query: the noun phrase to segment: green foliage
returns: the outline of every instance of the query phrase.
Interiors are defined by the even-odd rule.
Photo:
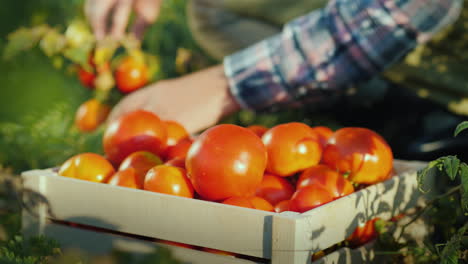
[[[466,212],[468,212],[468,168],[466,165],[461,168],[461,177],[461,187],[460,191],[461,197],[461,205],[462,209]]]
[[[16,236],[10,240],[5,243],[0,248],[0,263],[17,264],[42,264],[48,263],[48,261],[51,257],[59,255],[61,252],[58,243],[52,239],[44,237],[45,236],[32,237],[24,241],[21,236]]]
[[[384,73],[385,76],[395,82],[404,85],[410,91],[422,98],[429,99],[440,104],[449,110],[460,115],[468,116],[468,102],[467,98],[468,84],[466,81],[466,67],[468,60],[468,53],[466,53],[468,46],[468,38],[462,37],[468,29],[468,25],[466,22],[468,18],[468,6],[465,0],[461,2],[465,2],[459,17],[454,24],[447,27],[433,37],[431,41],[419,46],[410,53],[404,61],[396,64]]]
[[[157,55],[160,59],[161,65],[161,70],[156,74],[155,79],[158,80],[176,77],[182,74],[177,68],[176,62],[181,49],[186,49],[195,55],[200,65],[192,70],[214,64],[216,61],[208,56],[197,44],[193,39],[186,20],[186,6],[187,0],[173,0],[169,1],[164,1],[157,22],[150,27],[145,34],[141,48],[149,53]]]
[[[177,264],[182,263],[176,259],[168,248],[164,247],[159,247],[151,253],[147,254],[142,257],[138,257],[125,252],[117,251],[113,252],[113,256],[116,261],[112,263],[119,264],[133,263],[138,264],[151,264],[155,263],[162,264]]]
[[[468,221],[464,226],[459,229],[452,237],[445,246],[440,255],[441,259],[441,264],[457,264],[461,254],[460,250],[462,245],[462,240],[467,237],[468,232]]]
[[[438,170],[438,177],[448,177],[452,182],[458,178],[459,178],[460,184],[456,187],[460,194],[460,205],[464,212],[468,214],[468,166],[465,162],[461,162],[456,156],[445,156],[447,157],[442,157],[434,161],[430,162],[428,166],[422,170],[418,172],[418,185],[421,190],[425,179],[430,170],[434,169]]]
[[[456,128],[454,134],[454,136],[457,136],[459,133],[468,128],[468,121],[464,121],[460,123]]]
[[[33,48],[46,33],[48,33],[49,27],[44,25],[39,26],[30,28],[21,28],[8,35],[8,42],[4,50],[4,54],[3,55],[5,59],[10,59],[15,56],[20,52]]]
[[[385,231],[380,238],[381,246],[387,250],[391,250],[397,256],[410,256],[412,260],[410,263],[434,263],[438,262],[444,264],[468,263],[468,165],[464,162],[460,161],[456,156],[445,156],[432,161],[423,169],[418,172],[417,178],[419,190],[426,193],[431,190],[424,190],[423,186],[427,178],[431,174],[435,177],[438,187],[442,187],[442,193],[430,200],[426,201],[426,206],[413,216],[410,222],[404,225],[399,236],[395,236],[391,231]],[[406,227],[418,220],[420,217],[424,217],[428,225],[433,229],[427,241],[424,241],[424,245],[420,245],[415,241],[401,241]],[[463,122],[455,129],[455,136],[468,127],[468,122]]]
[[[32,114],[25,117],[20,121],[16,123],[0,123],[0,164],[14,168],[16,172],[32,169],[52,167],[59,165],[66,159],[75,154],[85,152],[91,152],[102,153],[101,146],[102,129],[90,134],[84,134],[78,131],[74,126],[73,111],[68,105],[58,103],[49,110],[46,115],[38,114]]]

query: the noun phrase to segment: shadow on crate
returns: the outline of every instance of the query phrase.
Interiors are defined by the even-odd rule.
[[[345,244],[341,242],[333,245],[327,244],[325,250],[323,250],[324,245],[315,243],[312,241],[334,241],[330,237],[335,235],[339,237],[339,233],[343,232],[345,237],[349,237],[359,225],[378,217],[384,220],[389,220],[393,217],[415,209],[416,206],[422,205],[420,199],[422,195],[416,184],[409,185],[404,180],[386,181],[377,188],[376,186],[370,186],[357,191],[353,196],[345,197],[337,201],[333,205],[329,204],[317,208],[312,211],[305,213],[309,217],[305,220],[311,228],[309,234],[310,245],[314,245],[309,252],[311,255],[322,250],[326,260],[335,263],[346,263],[349,254],[360,255],[360,260],[366,263],[366,261],[376,263],[376,258],[375,251],[361,248],[358,253],[349,251],[350,249],[344,248]],[[418,234],[411,234],[412,238],[422,241],[428,232],[418,232]],[[351,219],[341,219],[350,215],[346,210],[359,212]],[[326,226],[333,226],[337,227],[334,231],[326,230]],[[342,222],[347,228],[340,230],[339,225]],[[321,215],[328,215],[328,219],[321,219]],[[316,221],[326,224],[316,225]],[[331,254],[338,251],[342,252],[339,254]],[[349,208],[350,203],[354,205],[353,208]],[[335,215],[329,214],[334,211]],[[331,206],[336,207],[332,210]],[[329,263],[321,261],[320,263]]]

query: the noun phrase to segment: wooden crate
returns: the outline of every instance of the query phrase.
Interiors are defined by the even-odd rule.
[[[404,212],[423,202],[421,193],[417,190],[416,171],[425,166],[423,162],[397,161],[393,164],[397,175],[382,183],[371,186],[322,206],[301,214],[292,212],[274,213],[204,201],[179,197],[61,177],[51,170],[36,170],[23,173],[24,185],[26,189],[39,194],[38,199],[43,201],[30,212],[24,209],[23,220],[23,231],[27,234],[45,234],[58,237],[65,231],[50,231],[58,226],[50,220],[60,220],[127,234],[167,240],[232,252],[276,263],[311,263],[311,254],[334,245],[349,236],[358,224],[377,217],[386,219]],[[355,258],[364,258],[373,259],[373,255],[365,248],[356,250],[342,249],[319,261],[335,259],[345,263]],[[226,256],[214,256],[205,252],[194,253],[190,249],[190,253],[207,260],[193,263],[214,263],[207,259],[223,257],[218,263],[253,263]],[[25,204],[31,202],[28,195]],[[72,232],[86,232],[77,229]],[[112,237],[116,234],[105,234]],[[33,213],[39,218],[32,217]]]

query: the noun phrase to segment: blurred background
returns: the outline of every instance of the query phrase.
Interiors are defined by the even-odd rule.
[[[301,121],[313,125],[325,125],[334,129],[344,126],[360,126],[372,128],[382,134],[391,145],[397,158],[429,160],[448,153],[463,155],[467,142],[461,137],[454,139],[452,135],[454,127],[464,119],[467,82],[462,70],[466,55],[457,56],[466,46],[466,38],[459,37],[466,33],[466,25],[461,22],[441,33],[441,37],[411,53],[405,61],[392,68],[383,75],[333,97],[322,105],[307,106],[299,109],[274,110],[264,113],[241,112],[223,121],[244,125],[261,124],[268,126],[287,121]],[[72,128],[74,115],[78,106],[94,94],[80,84],[75,72],[56,67],[59,63],[37,48],[21,52],[8,60],[0,59],[0,82],[2,86],[0,97],[0,163],[18,172],[30,169],[55,166],[73,154],[85,151],[101,152],[99,140],[102,130],[86,134],[80,133]],[[161,14],[156,23],[148,29],[143,40],[142,50],[158,57],[159,66],[152,81],[179,76],[221,61],[222,55],[243,47],[256,40],[256,34],[248,41],[241,42],[236,34],[226,34],[210,39],[206,33],[195,30],[195,38],[188,23],[196,24],[194,16],[198,11],[187,17],[187,0],[182,0],[164,1]],[[76,18],[83,19],[83,0],[73,0],[66,3],[52,0],[18,0],[2,3],[5,7],[0,10],[0,51],[5,49],[8,34],[20,28],[47,24],[63,31]],[[265,0],[257,0],[247,3],[254,8],[231,7],[235,1],[225,1],[222,8],[216,5],[213,14],[201,22],[216,21],[205,31],[213,31],[239,33],[261,20],[267,22],[269,26],[261,29],[266,34],[272,34],[279,31],[283,23],[307,11],[324,5],[326,1],[306,5],[304,10],[284,7],[284,16],[274,16]],[[229,26],[235,23],[244,25],[233,29]],[[468,14],[464,10],[460,22]],[[222,12],[227,9],[234,10],[228,14]],[[221,47],[223,42],[228,42],[227,48]],[[297,6],[303,5],[302,1],[297,1]]]
[[[328,104],[298,109],[276,110],[260,113],[242,111],[222,121],[243,125],[260,124],[271,127],[276,124],[291,121],[302,121],[314,126],[323,125],[336,129],[343,126],[361,126],[374,129],[385,137],[392,147],[396,158],[414,160],[430,160],[444,155],[455,154],[465,161],[467,157],[468,143],[463,134],[455,139],[452,135],[457,124],[466,119],[467,110],[465,98],[468,93],[468,81],[464,73],[467,57],[464,52],[468,42],[466,35],[468,25],[464,24],[449,28],[441,34],[445,42],[438,39],[415,51],[403,62],[381,76],[331,99]],[[100,140],[102,129],[84,135],[72,127],[76,108],[92,96],[92,92],[82,86],[74,73],[59,67],[37,47],[7,60],[0,59],[0,174],[3,182],[26,170],[56,166],[74,154],[82,152],[102,152]],[[154,80],[176,77],[221,61],[219,55],[202,48],[210,45],[202,40],[197,42],[188,25],[187,0],[173,0],[164,2],[161,14],[157,21],[147,32],[143,41],[143,50],[159,58],[159,65]],[[62,30],[74,19],[82,17],[82,0],[59,1],[55,0],[16,0],[2,2],[0,13],[0,52],[7,46],[7,35],[19,28],[47,24]],[[2,204],[7,204],[5,211],[0,211],[0,241],[17,241],[19,232],[19,207],[12,185],[1,184]],[[272,11],[267,18],[271,26],[271,32],[277,32],[283,23],[301,12],[293,9],[284,17],[276,17]],[[32,242],[47,254],[51,254],[54,247],[47,241],[39,240]],[[14,251],[15,244],[8,249],[18,255],[21,250]],[[467,12],[463,11],[461,22],[468,16]],[[243,15],[244,10],[236,10],[238,17]]]
[[[56,166],[74,154],[89,151],[101,153],[101,143],[102,129],[87,134],[78,132],[73,126],[74,115],[79,105],[93,96],[92,91],[83,87],[74,73],[54,66],[54,62],[38,48],[22,52],[8,60],[3,59],[3,52],[7,44],[9,34],[22,27],[30,27],[43,24],[57,27],[62,32],[73,19],[83,19],[82,0],[59,1],[53,0],[20,0],[16,1],[2,1],[0,12],[0,84],[0,166],[0,263],[52,263],[50,256],[60,256],[54,263],[77,263],[82,260],[86,263],[177,263],[166,250],[161,251],[156,254],[151,254],[137,261],[117,251],[115,256],[93,259],[83,252],[60,252],[59,245],[50,239],[41,237],[29,240],[23,239],[20,232],[21,220],[21,184],[18,176],[20,172],[36,168],[46,168]],[[154,79],[170,78],[178,75],[175,64],[178,49],[183,48],[188,52],[201,52],[192,39],[185,20],[185,10],[186,2],[182,0],[172,0],[165,3],[157,24],[150,28],[144,42],[145,51],[159,56],[161,66]],[[207,57],[207,62],[212,63],[212,59]]]

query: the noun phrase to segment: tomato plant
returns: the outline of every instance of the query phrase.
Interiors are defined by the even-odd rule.
[[[254,194],[256,189],[262,180],[267,161],[267,153],[265,147],[259,137],[251,131],[243,127],[227,124],[222,124],[208,129],[195,139],[188,152],[186,160],[186,167],[190,178],[198,194],[207,200],[222,200],[234,196],[249,196]]]
[[[362,184],[374,184],[388,179],[391,175],[393,164],[393,156],[391,148],[381,136],[372,130],[365,128],[348,127],[337,130],[329,140],[324,150],[323,157],[323,163],[343,173],[349,173],[348,180]]]
[[[96,182],[106,182],[115,172],[115,170],[109,161],[100,155],[93,153],[83,153],[74,156],[65,161],[60,167],[58,174],[62,176]]]
[[[167,137],[165,128],[159,117],[151,112],[140,110],[139,110],[123,115],[109,124],[104,133],[103,140],[103,144],[104,150],[107,156],[115,165],[119,165],[122,161],[125,158],[132,153],[138,151],[147,151],[159,156],[161,156],[166,147],[166,141]]]
[[[270,129],[262,136],[262,140],[266,147],[268,152],[268,157],[267,172],[280,176],[290,176],[295,173],[317,164],[319,163],[322,153],[322,149],[317,135],[310,127],[305,124],[296,122],[281,124]]]

